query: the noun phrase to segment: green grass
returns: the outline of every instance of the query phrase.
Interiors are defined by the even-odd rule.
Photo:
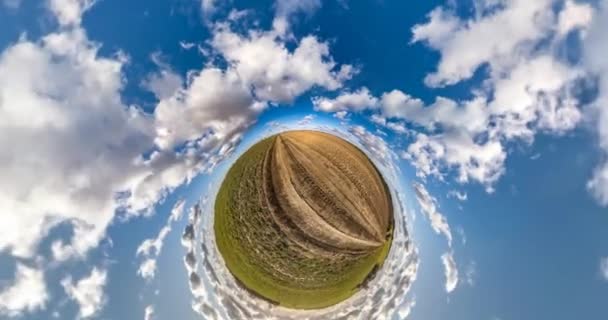
[[[382,264],[387,257],[392,240],[368,255],[355,260],[333,261],[305,257],[287,243],[258,201],[261,188],[259,184],[261,171],[260,163],[275,138],[271,137],[256,144],[239,158],[231,168],[221,186],[216,199],[214,229],[218,248],[229,270],[247,289],[264,298],[285,307],[300,309],[317,309],[333,305],[346,299],[357,292],[375,266]],[[274,263],[281,263],[286,274],[279,274],[270,267]]]

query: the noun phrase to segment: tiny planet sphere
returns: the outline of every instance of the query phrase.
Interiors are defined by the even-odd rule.
[[[297,309],[314,309],[326,307],[343,301],[362,289],[379,269],[386,258],[391,244],[393,228],[393,207],[390,191],[382,176],[367,155],[346,140],[327,133],[301,130],[284,132],[258,142],[237,159],[226,175],[218,193],[215,204],[214,229],[217,246],[226,266],[241,286],[252,294],[274,304]]]

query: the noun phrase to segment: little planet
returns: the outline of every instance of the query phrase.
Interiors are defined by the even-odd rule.
[[[364,152],[346,140],[324,132],[299,130],[284,132],[259,141],[238,158],[229,170],[220,187],[215,203],[214,230],[217,247],[229,271],[241,286],[255,296],[274,304],[293,309],[319,309],[342,302],[364,288],[372,277],[379,272],[389,252],[393,235],[393,205],[390,191],[380,172]]]

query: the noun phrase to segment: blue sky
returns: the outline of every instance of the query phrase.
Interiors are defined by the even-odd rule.
[[[114,0],[0,0],[0,218],[0,319],[181,319],[232,318],[255,314],[260,318],[298,318],[303,313],[274,309],[239,292],[216,255],[210,229],[214,195],[232,161],[259,139],[282,130],[306,128],[335,132],[360,146],[383,170],[404,209],[397,215],[407,226],[376,283],[364,294],[335,308],[306,315],[321,318],[357,310],[360,319],[605,319],[608,307],[608,65],[604,57],[608,49],[608,1],[558,0],[383,1],[315,0],[223,1],[203,0],[122,1]],[[184,261],[189,252],[196,262],[192,266]],[[192,207],[200,203],[200,217]],[[190,240],[188,226],[195,227]]]

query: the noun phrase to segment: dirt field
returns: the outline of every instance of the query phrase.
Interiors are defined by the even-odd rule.
[[[392,237],[392,202],[385,183],[375,167],[363,153],[348,142],[329,134],[311,131],[291,131],[274,136],[259,142],[241,156],[229,171],[219,191],[215,205],[215,231],[218,248],[232,274],[248,289],[269,300],[287,307],[306,309],[320,308],[335,304],[354,294],[376,266],[382,264],[389,250]]]

